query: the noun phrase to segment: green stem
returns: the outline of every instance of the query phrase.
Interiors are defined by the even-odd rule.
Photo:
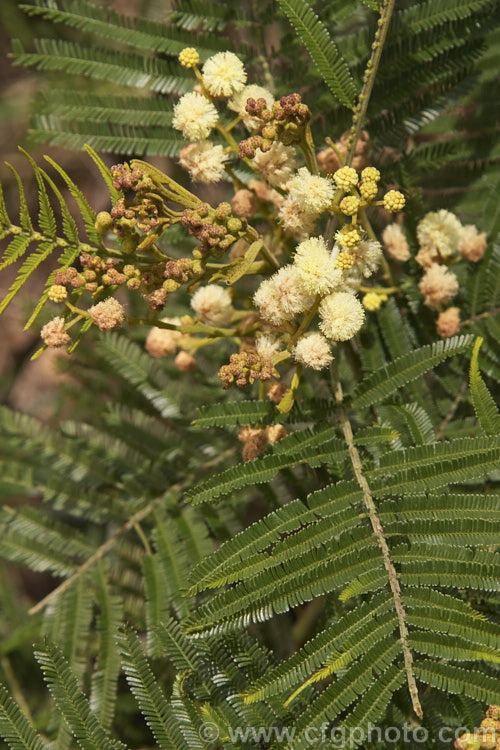
[[[306,127],[304,134],[299,144],[299,147],[304,157],[308,171],[312,174],[317,175],[319,171],[310,125],[308,124]]]
[[[358,98],[357,104],[354,110],[353,118],[348,145],[348,150],[345,163],[348,167],[351,165],[357,143],[361,134],[373,88],[380,60],[387,36],[389,26],[395,4],[395,0],[385,0],[382,7],[378,24],[378,28],[372,46],[372,54],[368,62],[364,77],[364,83]]]
[[[318,295],[313,305],[309,311],[305,314],[303,319],[300,325],[291,338],[291,339],[287,347],[291,350],[300,337],[308,328],[313,319],[317,312],[322,298]]]
[[[280,264],[270,249],[263,245],[260,251],[273,268],[278,269],[280,268]]]

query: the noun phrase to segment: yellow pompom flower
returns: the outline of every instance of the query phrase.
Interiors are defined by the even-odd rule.
[[[350,216],[356,214],[360,204],[360,200],[355,196],[350,195],[343,198],[341,202],[339,207],[343,214]]]
[[[395,213],[403,209],[405,205],[405,199],[402,193],[398,191],[394,190],[389,190],[385,195],[383,201],[384,208],[389,211]]]
[[[371,312],[373,312],[379,309],[383,302],[387,301],[387,296],[378,294],[373,292],[368,292],[370,293],[365,294],[362,300],[362,303],[365,309]]]
[[[370,202],[375,198],[378,191],[378,186],[375,181],[366,180],[361,183],[359,187],[359,191],[362,197],[366,202]]]
[[[336,259],[336,267],[344,271],[349,270],[353,266],[354,262],[354,258],[352,254],[346,251],[340,251]]]
[[[361,176],[362,180],[365,181],[378,182],[380,178],[380,174],[379,170],[373,167],[367,167],[362,171]]]
[[[66,288],[62,285],[56,284],[50,287],[48,291],[48,299],[52,301],[57,303],[62,302],[67,299],[68,295]]]
[[[347,190],[357,185],[358,181],[358,175],[355,169],[346,166],[339,169],[335,172],[333,176],[336,184],[339,188]]]
[[[196,49],[191,47],[188,47],[183,49],[180,53],[178,58],[180,63],[183,67],[189,68],[193,68],[197,66],[200,60],[200,56]]]
[[[336,232],[335,238],[339,245],[344,248],[352,248],[356,246],[361,240],[361,236],[357,228],[350,225],[345,225],[342,229]]]

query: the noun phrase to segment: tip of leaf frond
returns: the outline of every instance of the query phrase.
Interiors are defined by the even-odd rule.
[[[47,346],[45,345],[43,345],[31,356],[30,360],[33,361],[37,359],[47,348]]]
[[[473,359],[477,358],[479,351],[480,348],[484,340],[482,336],[478,336],[475,340],[473,348],[472,357]]]

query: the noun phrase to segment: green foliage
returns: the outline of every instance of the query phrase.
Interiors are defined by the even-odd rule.
[[[325,82],[335,97],[345,106],[349,108],[353,107],[356,88],[346,63],[340,54],[335,44],[329,35],[327,30],[305,0],[279,0],[280,7],[287,16],[310,54],[314,63]]]

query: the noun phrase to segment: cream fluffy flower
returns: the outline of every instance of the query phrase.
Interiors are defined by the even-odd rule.
[[[349,280],[354,279],[358,279],[362,276],[366,278],[370,277],[378,268],[380,264],[382,256],[382,250],[379,242],[371,240],[366,240],[361,242],[351,251],[354,257],[354,264],[349,275]]]
[[[311,174],[305,166],[298,170],[297,175],[290,180],[287,185],[287,189],[290,197],[294,200],[307,212],[319,214],[330,206],[333,200],[335,192],[331,179]]]
[[[333,361],[333,356],[328,342],[324,336],[316,331],[305,335],[298,341],[293,353],[296,360],[300,363],[315,370],[322,370]]]
[[[449,337],[457,334],[460,330],[460,309],[456,307],[452,307],[439,314],[436,324],[436,329],[439,336],[443,338]]]
[[[227,326],[231,321],[233,311],[231,296],[228,290],[214,284],[209,285],[200,287],[196,290],[191,299],[191,306],[201,321],[209,325],[216,326]]]
[[[199,182],[207,184],[219,182],[224,172],[224,166],[228,158],[222,145],[214,145],[208,141],[202,141],[187,145],[181,151],[179,157],[179,163],[189,174],[193,182]]]
[[[203,66],[202,73],[203,83],[208,91],[213,96],[224,96],[228,97],[242,90],[247,79],[247,75],[243,63],[234,53],[226,51],[217,53],[208,59]]]
[[[342,271],[336,267],[335,262],[322,237],[316,237],[305,240],[297,247],[294,258],[294,264],[298,270],[300,278],[305,290],[309,293],[324,295],[336,288],[342,283],[343,279]]]
[[[260,313],[261,317],[269,321],[275,325],[279,325],[307,309],[313,304],[314,297],[306,292],[303,287],[297,270],[293,265],[282,266],[270,279],[263,280],[254,296],[254,302]]]
[[[115,298],[111,297],[90,307],[88,311],[93,322],[97,325],[100,330],[113,330],[121,326],[124,320],[125,315],[125,311],[122,305]]]
[[[154,326],[150,331],[146,339],[145,346],[146,351],[153,357],[158,358],[162,358],[174,353],[182,335],[179,331]],[[177,325],[181,325],[181,319],[177,317],[173,318],[166,317],[161,319],[161,322]]]
[[[320,321],[320,328],[326,337],[338,341],[345,341],[350,339],[357,334],[361,327],[365,318],[364,310],[358,299],[354,296],[346,292],[337,292],[324,298],[319,307]]]
[[[255,129],[263,121],[258,118],[250,116],[245,108],[249,98],[256,100],[262,97],[266,102],[266,106],[270,109],[274,103],[274,99],[271,93],[266,89],[260,86],[252,84],[244,87],[241,91],[234,95],[228,103],[228,108],[236,112],[241,118],[246,128],[251,131]]]
[[[483,257],[486,247],[487,242],[486,233],[482,232],[480,233],[474,225],[465,225],[462,229],[460,241],[458,249],[462,256],[468,260],[473,262],[477,262]]]
[[[295,151],[292,147],[283,145],[280,141],[274,141],[269,151],[264,152],[257,148],[253,163],[262,177],[272,186],[277,187],[284,188],[292,176],[297,166],[295,155]]]
[[[59,348],[64,346],[70,342],[70,335],[64,330],[65,322],[64,318],[60,317],[55,317],[41,328],[41,337],[46,346],[53,348]]]
[[[290,234],[296,239],[301,240],[307,237],[315,231],[317,220],[317,215],[306,211],[300,206],[298,202],[290,197],[287,197],[283,204],[279,207],[278,214],[280,222],[286,232]]]
[[[214,105],[204,96],[196,92],[192,92],[184,95],[174,107],[173,127],[181,131],[187,140],[193,142],[201,141],[206,139],[217,122],[218,118],[218,114]]]
[[[434,264],[426,271],[418,286],[421,292],[425,297],[424,303],[429,307],[436,308],[442,303],[448,303],[457,293],[459,288],[457,277],[445,266]]]
[[[272,360],[281,350],[281,342],[273,336],[263,334],[258,337],[256,341],[256,350],[260,357],[265,360]]]
[[[382,233],[382,239],[388,255],[394,260],[401,262],[407,261],[410,257],[409,245],[403,232],[398,224],[394,223],[386,226]]]
[[[417,234],[419,243],[422,248],[428,248],[432,253],[434,258],[446,259],[451,257],[457,252],[462,232],[462,225],[455,215],[444,209],[434,212],[429,212],[419,223],[417,227]]]

